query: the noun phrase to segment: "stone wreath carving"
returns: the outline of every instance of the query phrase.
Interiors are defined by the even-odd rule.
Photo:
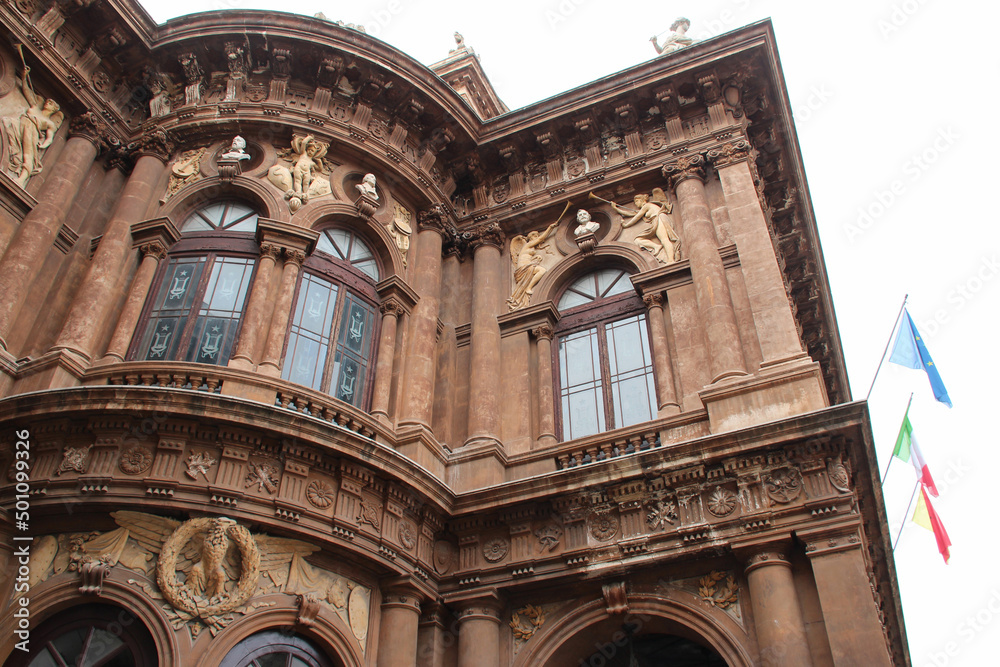
[[[775,470],[769,473],[764,480],[766,492],[773,501],[780,503],[789,503],[796,499],[802,490],[802,480],[800,471],[796,468],[789,467]]]
[[[483,550],[484,559],[492,563],[499,562],[506,556],[509,550],[509,543],[506,539],[499,537],[489,539],[484,545]]]
[[[702,600],[722,609],[726,609],[738,601],[738,588],[734,576],[720,571],[713,571],[699,580],[699,594]],[[718,584],[723,578],[727,579],[725,585],[720,588]]]
[[[610,511],[606,512],[595,512],[588,517],[589,530],[592,536],[599,541],[610,541],[617,535],[619,527],[617,519]]]
[[[165,599],[176,609],[196,618],[205,619],[232,611],[244,604],[252,597],[257,588],[261,562],[260,552],[254,538],[246,528],[225,517],[201,517],[184,522],[165,540],[157,565],[157,583]],[[183,550],[199,535],[203,537],[200,553],[200,560],[192,565],[185,583],[181,584],[177,577],[178,560]],[[232,575],[233,563],[226,560],[231,539],[240,552],[239,576],[234,589],[228,593],[225,585]]]
[[[737,497],[735,493],[730,490],[717,485],[709,497],[707,506],[710,513],[717,517],[723,517],[728,515],[735,510],[737,503]]]
[[[131,475],[136,475],[144,473],[151,467],[153,460],[152,452],[147,448],[139,446],[132,446],[122,452],[119,462],[119,468],[123,473]]]
[[[545,620],[544,611],[539,607],[529,604],[524,607],[513,612],[509,626],[512,629],[515,640],[525,642],[530,639],[543,624]]]

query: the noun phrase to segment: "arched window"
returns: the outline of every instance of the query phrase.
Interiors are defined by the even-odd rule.
[[[565,289],[558,302],[561,317],[555,349],[562,435],[565,441],[647,421],[655,417],[657,408],[652,357],[644,308],[625,271],[614,269],[602,269],[577,279]]]
[[[359,407],[363,406],[368,394],[373,369],[377,296],[373,287],[380,274],[375,255],[361,237],[348,229],[331,229],[323,231],[317,244],[317,252],[307,260],[300,284],[288,338],[282,372],[282,378],[331,394],[338,399]]]
[[[224,365],[230,358],[249,291],[258,248],[253,236],[257,226],[258,214],[253,208],[239,201],[222,201],[209,204],[194,211],[181,226],[182,240],[175,245],[152,290],[142,333],[134,347],[132,358],[157,361],[175,360]]]
[[[333,662],[328,658],[310,641],[303,637],[275,631],[266,631],[252,635],[235,646],[221,662],[220,667],[333,667]]]
[[[96,667],[153,667],[157,664],[155,644],[149,632],[135,615],[126,609],[104,604],[87,604],[67,609],[32,629],[28,654],[15,650],[6,663],[14,667],[49,667],[67,665],[92,665]]]

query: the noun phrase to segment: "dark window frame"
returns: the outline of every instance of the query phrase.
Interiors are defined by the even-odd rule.
[[[647,338],[650,342],[650,360],[652,364],[651,335],[646,307],[641,298],[634,290],[602,298],[561,311],[559,320],[554,330],[553,341],[551,348],[551,363],[553,371],[553,396],[556,418],[556,429],[560,441],[564,442],[591,435],[574,437],[569,439],[564,437],[566,431],[562,403],[562,370],[560,360],[561,339],[580,332],[596,328],[600,363],[601,395],[603,402],[604,429],[597,433],[605,433],[623,427],[615,423],[615,407],[612,394],[610,359],[608,350],[607,327],[613,323],[640,315],[645,326]],[[655,419],[658,398],[655,380],[657,371],[654,363],[652,367],[653,383],[653,393],[650,398],[653,405],[652,418]],[[563,288],[554,302],[558,303],[562,296],[573,283],[572,281]],[[618,267],[600,267],[585,275],[609,268],[628,272]]]

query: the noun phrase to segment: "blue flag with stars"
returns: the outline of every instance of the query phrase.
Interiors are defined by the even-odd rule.
[[[952,408],[952,403],[938,371],[925,345],[908,312],[904,309],[905,320],[901,325],[889,361],[913,369],[922,369],[926,372],[935,397],[939,401]]]

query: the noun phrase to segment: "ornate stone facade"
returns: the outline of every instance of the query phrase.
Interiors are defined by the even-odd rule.
[[[213,12],[152,26],[129,1],[33,0],[0,9],[0,20],[20,46],[34,87],[24,85],[18,49],[0,44],[0,109],[4,167],[0,182],[0,484],[0,657],[18,665],[18,597],[30,598],[33,653],[70,622],[96,628],[107,613],[127,615],[129,634],[156,664],[246,664],[253,645],[310,656],[314,664],[384,667],[585,665],[637,652],[669,663],[671,644],[727,665],[906,664],[908,657],[864,406],[850,402],[834,315],[768,22],[664,52],[669,55],[551,99],[545,117],[505,109],[464,40],[441,62],[427,68],[350,26],[285,14]],[[20,537],[31,537],[26,575],[18,573]]]

